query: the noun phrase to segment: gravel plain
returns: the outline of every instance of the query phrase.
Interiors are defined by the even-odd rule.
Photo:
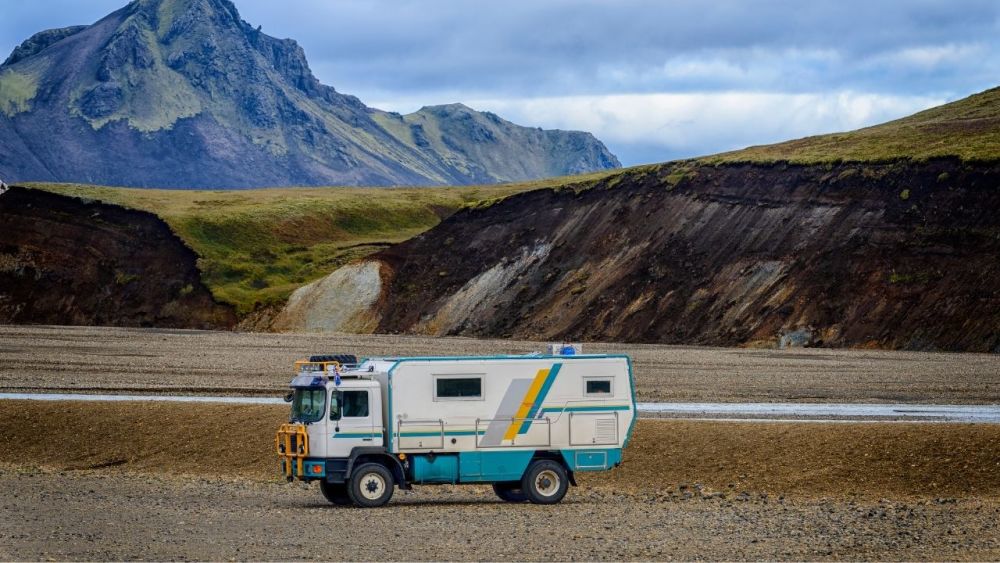
[[[988,424],[765,423],[641,420],[621,467],[609,472],[583,474],[562,504],[550,507],[500,503],[486,487],[418,486],[411,492],[398,491],[389,506],[374,510],[340,509],[327,504],[315,485],[285,484],[279,475],[271,437],[285,410],[272,406],[0,401],[0,560],[224,560],[350,559],[355,560],[520,560],[737,559],[810,560],[814,559],[997,560],[1000,554],[1000,426]]]
[[[605,488],[616,492],[659,493],[698,483],[704,490],[731,495],[746,493],[803,498],[833,497],[856,498],[1000,498],[1000,424],[730,422],[663,420],[639,420],[620,467],[610,472],[580,473],[578,481],[583,489]],[[278,426],[287,419],[287,406],[184,404],[127,402],[109,403],[12,401],[0,401],[0,462],[67,470],[118,468],[155,475],[166,474],[204,477],[231,476],[263,481],[279,480],[273,439]]]
[[[288,386],[294,360],[318,353],[354,353],[360,356],[524,353],[543,350],[545,343],[520,341],[381,335],[274,334],[145,329],[0,325],[0,391],[86,391],[256,394],[278,395]],[[1000,355],[817,349],[782,350],[595,343],[586,343],[584,351],[626,353],[633,357],[639,401],[804,402],[849,402],[1000,403]]]
[[[398,493],[392,504],[377,511],[334,507],[323,500],[315,486],[220,480],[142,477],[114,472],[34,473],[0,469],[0,486],[7,492],[0,501],[0,560],[232,560],[555,560],[722,560],[763,559],[769,560],[864,559],[889,560],[994,560],[1000,557],[1000,504],[978,500],[864,501],[792,501],[757,497],[726,500],[696,496],[689,499],[665,494],[626,495],[574,489],[562,504],[549,507],[500,503],[483,487],[429,487]]]
[[[642,420],[620,469],[584,476],[562,504],[551,507],[503,504],[485,487],[418,487],[412,492],[399,491],[386,508],[365,511],[328,505],[315,486],[283,483],[275,473],[272,433],[285,416],[284,406],[0,401],[0,560],[292,560],[315,559],[380,560],[744,560],[1000,560],[1000,424],[763,423]],[[0,391],[105,391],[276,395],[284,391],[294,359],[316,352],[354,352],[360,355],[525,352],[542,349],[541,343],[385,336],[254,334],[96,328],[0,326]],[[626,352],[634,357],[640,401],[747,401],[1000,403],[1000,360],[996,356],[839,350],[764,350],[588,344],[586,350]]]

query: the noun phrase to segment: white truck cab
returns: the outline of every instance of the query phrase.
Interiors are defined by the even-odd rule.
[[[389,502],[395,486],[408,489],[415,484],[491,483],[498,497],[510,502],[557,503],[563,498],[577,471],[603,471],[619,465],[633,429],[636,413],[631,363],[626,355],[577,355],[577,348],[560,346],[563,353],[476,357],[415,357],[358,359],[351,355],[317,356],[296,363],[297,373],[291,383],[291,420],[280,428],[275,440],[283,474],[290,480],[319,481],[324,496],[333,503],[373,507]]]

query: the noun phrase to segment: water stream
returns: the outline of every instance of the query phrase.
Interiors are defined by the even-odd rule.
[[[887,404],[833,403],[655,403],[646,402],[637,404],[640,415],[703,420],[836,421],[840,422],[861,421],[902,421],[1000,423],[1000,405]],[[284,404],[282,398],[275,397],[99,394],[69,393],[0,393],[1,400],[125,402],[132,401],[276,405]]]

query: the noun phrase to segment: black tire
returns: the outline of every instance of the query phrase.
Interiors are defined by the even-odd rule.
[[[504,501],[514,503],[519,503],[527,501],[527,497],[521,488],[521,482],[500,482],[492,484],[495,494]]]
[[[561,501],[567,492],[569,482],[567,473],[562,464],[551,460],[536,460],[528,468],[521,481],[521,489],[529,501],[535,504],[555,504]]]
[[[349,495],[354,504],[360,507],[367,508],[380,507],[388,503],[394,492],[394,480],[391,472],[384,465],[377,463],[364,463],[353,470],[347,489]]]
[[[332,504],[340,506],[347,506],[352,504],[352,499],[349,497],[347,484],[343,483],[329,483],[325,481],[320,481],[320,489],[324,497]]]
[[[310,356],[309,361],[312,362],[328,362],[335,361],[343,365],[350,364],[352,365],[357,364],[358,360],[355,355],[347,354],[334,354],[330,355],[316,355]]]

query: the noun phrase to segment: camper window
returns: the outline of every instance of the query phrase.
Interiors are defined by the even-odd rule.
[[[482,377],[439,377],[435,378],[435,400],[480,400],[483,398],[482,387]]]
[[[610,396],[612,393],[612,383],[611,378],[605,378],[584,378],[585,386],[585,396]]]

